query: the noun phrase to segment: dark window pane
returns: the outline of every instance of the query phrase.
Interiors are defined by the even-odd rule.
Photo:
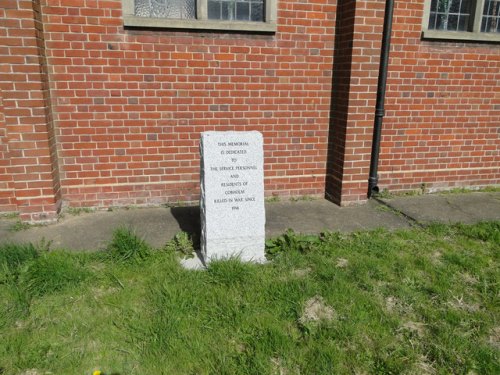
[[[471,10],[471,4],[474,3],[470,0],[463,0],[461,6],[460,13],[465,14],[469,14],[470,16]]]
[[[459,21],[458,30],[461,31],[467,31],[469,19],[469,16],[460,16]]]
[[[452,13],[459,13],[460,9],[461,1],[459,0],[453,0],[455,1],[451,1],[448,6],[449,6],[449,12]]]
[[[484,16],[481,23],[481,32],[486,32],[486,19]]]
[[[431,11],[435,11],[433,12],[437,11],[437,8],[438,0],[432,0],[431,3]]]
[[[236,18],[238,20],[242,20],[246,21],[250,19],[249,13],[250,5],[248,2],[239,2],[237,3]]]
[[[435,13],[431,13],[429,23],[428,29],[432,30],[435,29],[436,25],[435,26],[436,20],[436,15]]]
[[[438,12],[447,13],[448,9],[449,6],[451,5],[449,0],[439,0],[437,10]]]
[[[264,21],[264,12],[263,1],[259,1],[261,2],[252,2],[251,5],[251,20],[254,21]]]
[[[222,11],[221,18],[221,19],[226,20],[233,20],[234,18],[234,3],[225,1],[224,0],[221,4]]]
[[[436,29],[439,30],[446,30],[447,28],[447,16],[442,14],[438,14],[437,16],[436,23]]]
[[[454,15],[450,15],[448,18],[448,26],[447,24],[446,30],[452,31],[456,31],[458,28],[458,16]]]
[[[221,15],[221,6],[220,2],[216,1],[208,1],[208,18],[211,19],[220,19]]]

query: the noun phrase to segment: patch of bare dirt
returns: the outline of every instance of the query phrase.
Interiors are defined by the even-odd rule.
[[[423,355],[421,355],[416,364],[417,372],[415,372],[421,375],[433,375],[437,373],[435,368],[434,368],[432,363],[429,363],[429,361],[427,357]]]
[[[409,321],[404,323],[401,327],[401,329],[409,331],[416,334],[417,336],[421,337],[425,336],[425,324],[419,322]]]
[[[346,268],[348,266],[349,262],[347,259],[343,258],[338,258],[336,263],[336,267],[339,268]]]
[[[476,303],[467,303],[462,296],[458,297],[453,297],[453,299],[447,303],[449,305],[454,308],[459,310],[463,310],[469,312],[476,312],[480,310],[480,305]]]
[[[500,349],[500,326],[499,326],[491,329],[489,339],[489,343],[493,346],[499,349]]]
[[[392,296],[388,296],[385,300],[385,307],[388,312],[392,313],[403,314],[407,314],[412,312],[413,310],[412,306],[405,303],[396,297]]]
[[[302,269],[296,269],[291,272],[293,276],[301,278],[306,276],[311,272],[311,268],[306,268]]]
[[[283,361],[279,358],[274,357],[272,358],[271,359],[271,374],[276,375],[299,375],[300,371],[297,369],[290,370],[284,366]]]
[[[305,305],[303,313],[299,320],[302,324],[311,322],[330,321],[335,318],[335,313],[334,309],[330,306],[326,304],[321,296],[316,295],[308,300]]]

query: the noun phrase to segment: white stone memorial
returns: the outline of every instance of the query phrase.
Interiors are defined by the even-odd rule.
[[[212,131],[202,133],[200,143],[201,165],[201,197],[200,201],[201,221],[201,252],[205,262],[235,256],[244,261],[264,262],[265,258],[264,250],[265,246],[265,217],[263,171],[263,139],[262,134],[256,131],[246,132],[231,131],[227,132],[219,132]]]

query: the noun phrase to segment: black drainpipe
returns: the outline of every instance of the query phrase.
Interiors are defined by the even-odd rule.
[[[383,29],[381,52],[379,72],[377,91],[373,138],[372,147],[368,185],[368,199],[375,193],[379,193],[378,182],[378,166],[380,146],[381,134],[383,119],[385,112],[384,106],[386,85],[390,47],[390,42],[392,27],[392,23],[394,4],[394,0],[386,0],[385,15]]]

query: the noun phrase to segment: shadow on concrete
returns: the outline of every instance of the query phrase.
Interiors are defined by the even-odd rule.
[[[173,207],[170,209],[173,216],[178,223],[181,230],[190,234],[195,238],[200,238],[201,231],[200,224],[200,208],[197,206],[190,206],[188,207]]]
[[[188,207],[173,207],[170,209],[172,215],[177,222],[181,230],[191,235],[196,254],[196,258],[193,260],[188,260],[184,262],[187,269],[195,269],[206,268],[206,265],[203,259],[200,249],[201,224],[200,221],[200,210],[199,206],[190,206]]]

